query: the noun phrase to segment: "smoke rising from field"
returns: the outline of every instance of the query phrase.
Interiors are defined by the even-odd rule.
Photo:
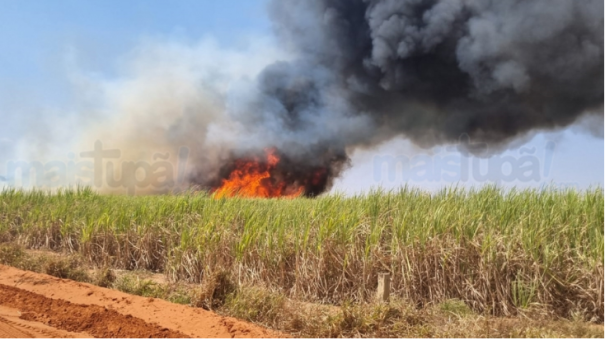
[[[168,156],[174,170],[178,168],[177,150],[182,146],[188,149],[186,174],[191,184],[206,187],[216,180],[222,165],[233,157],[233,152],[238,149],[237,136],[242,132],[242,123],[229,115],[229,96],[239,88],[246,88],[261,70],[276,59],[288,59],[287,55],[277,50],[262,38],[255,38],[253,43],[237,51],[222,48],[214,39],[207,37],[192,45],[177,43],[149,41],[140,45],[131,54],[123,67],[125,71],[120,78],[98,82],[88,80],[96,85],[88,95],[103,105],[92,105],[92,116],[97,118],[89,123],[79,143],[88,150],[98,140],[103,141],[104,149],[119,149],[123,160],[156,160]],[[120,167],[115,168],[115,177],[119,179],[122,175]],[[114,191],[104,186],[103,191]],[[149,192],[138,189],[139,194]]]
[[[518,1],[318,0],[281,0],[270,3],[270,11],[276,32],[282,45],[297,56],[296,61],[272,63],[259,75],[255,92],[250,99],[237,101],[233,113],[247,126],[242,145],[255,147],[258,143],[277,146],[303,164],[319,162],[341,166],[346,160],[346,149],[362,145],[370,146],[401,134],[424,147],[456,142],[464,135],[476,142],[488,143],[492,150],[502,149],[514,139],[536,129],[553,129],[567,126],[585,114],[603,115],[603,1]]]
[[[189,184],[212,188],[218,184],[237,159],[258,155],[268,148],[275,148],[284,161],[282,178],[324,168],[323,187],[314,189],[314,194],[327,190],[347,166],[351,150],[361,147],[370,148],[396,137],[403,137],[422,147],[456,143],[462,138],[488,144],[492,152],[504,149],[535,131],[563,128],[577,121],[600,121],[603,116],[603,0],[537,0],[516,1],[458,0],[275,0],[269,3],[268,8],[278,42],[276,47],[261,41],[244,51],[223,50],[209,40],[190,47],[171,43],[141,45],[135,52],[127,73],[117,80],[103,83],[95,88],[98,103],[88,112],[99,118],[86,131],[82,144],[88,147],[98,138],[122,150],[124,158],[133,158],[141,148],[162,152],[173,151],[184,144],[191,149],[187,171]],[[590,125],[590,133],[603,137],[603,128]],[[465,151],[480,153],[467,144]]]

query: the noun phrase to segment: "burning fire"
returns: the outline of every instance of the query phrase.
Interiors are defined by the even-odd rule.
[[[222,179],[220,186],[213,191],[214,197],[217,198],[238,196],[243,197],[261,197],[265,198],[278,197],[297,197],[305,193],[305,187],[302,183],[288,181],[284,178],[277,169],[280,162],[280,158],[275,149],[266,149],[264,160],[259,157],[255,157],[246,160],[242,159],[235,161],[234,168],[226,178]]]

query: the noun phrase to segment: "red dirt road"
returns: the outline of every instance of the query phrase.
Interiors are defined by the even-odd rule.
[[[25,320],[20,317],[23,315],[19,310],[2,306],[0,306],[0,338],[89,338],[93,336],[87,333],[71,332],[55,328],[40,322]]]
[[[284,337],[285,335],[233,318],[223,317],[202,309],[175,304],[161,300],[130,295],[117,291],[36,273],[19,270],[11,267],[0,265],[0,338],[9,337],[41,338],[86,337],[138,337],[192,337],[201,338],[216,337],[223,338],[244,337],[249,338]]]

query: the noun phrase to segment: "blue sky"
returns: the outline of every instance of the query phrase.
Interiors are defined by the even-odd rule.
[[[0,15],[0,92],[9,93],[16,90],[33,91],[33,95],[48,105],[67,100],[69,94],[65,90],[68,85],[63,66],[67,52],[74,47],[78,51],[80,65],[91,71],[100,72],[108,76],[112,75],[119,60],[142,40],[148,38],[161,38],[185,41],[193,41],[210,34],[226,45],[236,45],[242,36],[250,34],[270,35],[270,23],[266,17],[264,0],[179,1],[157,0],[143,0],[121,1],[116,0],[90,1],[66,0],[51,1],[35,0],[28,1],[2,0]]]
[[[72,110],[75,99],[69,76],[70,56],[76,54],[79,68],[103,78],[111,78],[120,74],[120,66],[124,59],[138,44],[148,39],[174,41],[184,44],[192,44],[204,37],[212,36],[225,48],[237,49],[248,35],[272,38],[271,25],[265,12],[266,0],[177,1],[159,0],[99,1],[59,0],[54,1],[32,0],[0,0],[0,118],[5,122],[0,128],[0,159],[3,155],[1,142],[25,131],[50,109],[60,117],[61,112]],[[537,186],[547,183],[575,184],[580,187],[603,184],[604,162],[604,146],[602,137],[583,133],[579,127],[561,131],[537,134],[526,142],[526,146],[535,148],[535,155],[542,153],[549,141],[554,143],[555,149],[548,175],[543,175],[539,182],[515,183],[510,185]],[[395,187],[411,179],[401,175],[394,181],[374,177],[373,158],[376,154],[404,154],[412,157],[426,152],[415,149],[404,141],[395,141],[373,151],[356,152],[353,156],[353,166],[336,185],[337,191],[363,190],[373,186]],[[441,182],[417,180],[414,185],[430,188],[441,186]],[[519,157],[519,147],[503,153]]]

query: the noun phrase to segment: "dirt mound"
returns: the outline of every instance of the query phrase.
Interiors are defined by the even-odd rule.
[[[19,310],[0,305],[0,338],[92,338],[91,334],[80,332],[70,332],[65,330],[61,330],[39,322],[21,319],[22,314]]]
[[[0,265],[0,312],[5,308],[13,309],[19,312],[12,323],[2,322],[2,314],[0,314],[0,336],[21,337],[39,337],[16,324],[35,323],[48,329],[40,337],[84,337],[88,336],[103,337],[139,338],[148,337],[218,337],[222,338],[245,337],[284,337],[284,335],[232,318],[222,317],[202,309],[183,306],[160,300],[135,296],[112,290],[41,274],[19,270],[11,267]]]
[[[85,305],[75,304],[62,300],[57,300],[16,288],[0,284],[0,305],[6,306],[18,309],[22,312],[21,319],[25,320],[42,322],[56,328],[74,332],[86,332],[96,337],[108,338],[112,337],[127,338],[182,338],[187,336],[182,333],[161,327],[155,324],[151,324],[130,315],[122,315],[113,310],[94,305]]]

